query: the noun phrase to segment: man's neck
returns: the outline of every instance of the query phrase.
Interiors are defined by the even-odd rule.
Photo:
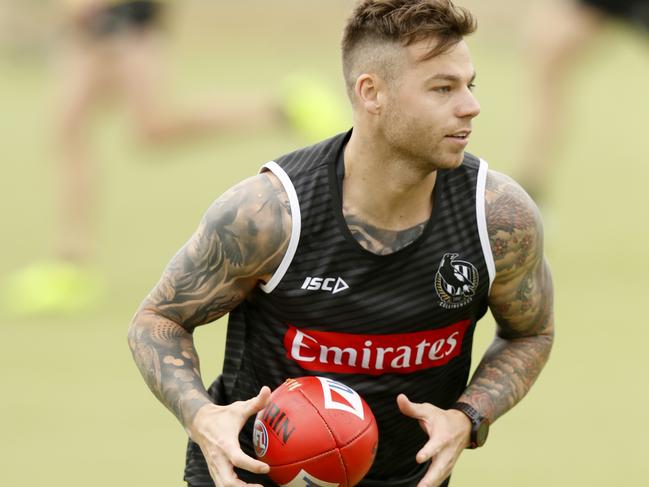
[[[437,175],[436,171],[425,173],[413,162],[383,147],[373,139],[365,140],[362,134],[355,130],[346,146],[344,155],[345,167],[345,176],[343,182],[343,209],[346,216],[350,215],[380,229],[398,231],[410,229],[428,220],[432,210],[432,194]]]

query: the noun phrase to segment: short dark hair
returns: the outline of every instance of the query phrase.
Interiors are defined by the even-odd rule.
[[[353,91],[354,79],[354,65],[359,57],[354,55],[360,46],[390,43],[402,46],[407,46],[426,39],[433,39],[437,41],[428,54],[427,58],[442,54],[459,42],[463,37],[474,32],[478,25],[473,15],[466,9],[457,6],[450,0],[362,0],[354,10],[345,27],[342,43],[343,70],[348,91]]]

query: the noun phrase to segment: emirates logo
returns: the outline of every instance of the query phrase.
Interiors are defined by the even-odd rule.
[[[471,324],[470,320],[463,320],[449,326],[411,333],[395,334],[375,334],[369,335],[332,332],[322,330],[302,329],[289,325],[284,337],[284,345],[287,358],[295,362],[303,369],[316,372],[328,372],[342,374],[357,374],[380,375],[388,373],[407,374],[444,365],[461,353],[464,335]],[[333,408],[333,397],[343,397],[351,405],[355,404],[351,397],[341,393],[341,389],[329,387],[329,391],[333,391],[331,404]]]

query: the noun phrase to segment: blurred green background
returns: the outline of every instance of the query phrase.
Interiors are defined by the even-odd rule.
[[[649,328],[645,306],[649,297],[648,219],[649,43],[634,32],[612,24],[579,65],[570,102],[571,123],[558,162],[549,201],[545,208],[547,253],[555,275],[557,338],[551,361],[526,400],[495,424],[485,449],[464,453],[454,472],[453,486],[649,485],[647,359]],[[0,486],[181,485],[186,435],[177,422],[150,394],[134,366],[126,342],[126,328],[137,305],[155,283],[164,265],[192,232],[208,204],[233,183],[254,173],[265,161],[309,142],[283,128],[216,136],[178,145],[142,147],[135,141],[119,103],[101,110],[92,133],[101,167],[96,266],[106,277],[108,297],[97,311],[73,318],[11,319],[0,312],[0,460]],[[196,102],[214,93],[275,92],[283,76],[296,70],[318,74],[344,97],[339,65],[339,34],[353,2],[340,0],[288,0],[231,2],[188,0],[174,10],[168,42],[170,100]],[[47,256],[54,240],[56,155],[53,145],[53,49],[41,43],[21,55],[6,41],[0,53],[0,147],[4,166],[0,178],[1,276]],[[508,172],[514,168],[526,119],[526,65],[518,38],[529,1],[461,1],[478,15],[482,27],[469,41],[478,73],[477,93],[482,105],[469,150],[488,160],[492,168]],[[196,331],[204,377],[209,381],[220,371],[225,320]],[[475,352],[478,357],[494,335],[491,318],[479,324]]]

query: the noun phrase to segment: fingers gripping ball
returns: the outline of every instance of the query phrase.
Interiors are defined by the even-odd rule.
[[[378,444],[378,430],[374,416],[365,401],[352,389],[339,382],[324,377],[302,377],[295,379],[289,379],[272,393],[269,405],[257,414],[253,434],[253,442],[257,457],[270,466],[269,477],[279,485],[293,487],[313,486],[324,487],[351,487],[359,483],[369,470],[373,462]]]

